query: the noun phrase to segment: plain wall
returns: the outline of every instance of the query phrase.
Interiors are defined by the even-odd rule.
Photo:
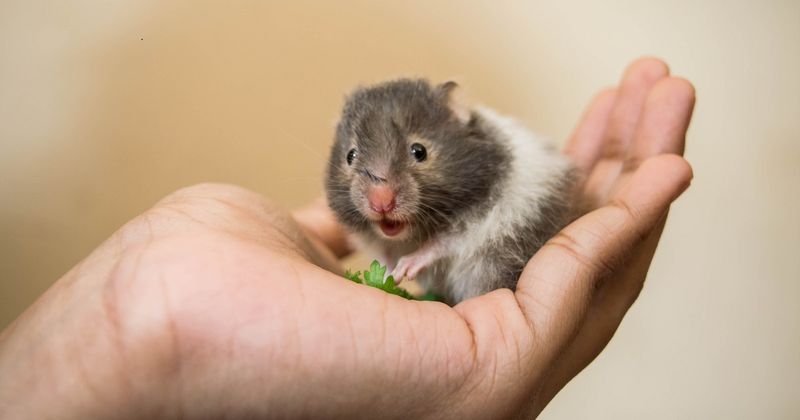
[[[565,140],[593,92],[616,81],[626,64],[640,55],[656,55],[668,61],[674,73],[688,77],[697,87],[698,103],[688,138],[687,156],[696,170],[692,188],[675,204],[644,291],[606,351],[553,401],[543,419],[612,419],[787,419],[800,417],[800,45],[800,3],[796,1],[665,1],[437,2],[69,1],[0,0],[0,328],[4,327],[53,282],[126,221],[174,189],[202,181],[232,182],[260,192],[292,209],[320,195],[322,173],[342,97],[353,86],[403,75],[419,75],[438,81],[457,79],[472,96],[557,141]]]

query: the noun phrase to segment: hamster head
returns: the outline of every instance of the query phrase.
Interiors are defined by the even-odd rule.
[[[453,81],[434,86],[424,80],[402,79],[356,90],[347,98],[331,152],[326,180],[326,191],[330,205],[339,219],[352,230],[391,241],[423,241],[458,224],[460,217],[488,201],[495,185],[503,179],[509,152],[484,123],[478,114],[473,112],[461,101],[457,86]]]

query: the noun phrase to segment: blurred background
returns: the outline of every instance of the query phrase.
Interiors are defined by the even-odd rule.
[[[343,95],[355,85],[400,76],[425,76],[434,81],[458,80],[473,98],[517,118],[532,129],[563,143],[594,91],[615,83],[626,65],[640,55],[655,55],[668,61],[674,73],[689,78],[697,88],[698,101],[688,139],[687,156],[696,171],[692,188],[675,204],[644,291],[606,351],[552,402],[542,419],[707,419],[800,418],[800,97],[800,3],[796,1],[576,1],[540,2],[484,1],[338,2],[170,1],[53,1],[1,0],[0,5],[0,329],[8,324],[51,284],[126,221],[175,189],[205,180],[242,184],[294,209],[321,194],[323,168]]]

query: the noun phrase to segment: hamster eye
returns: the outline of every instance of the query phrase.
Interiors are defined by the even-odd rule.
[[[425,160],[427,156],[427,152],[425,147],[419,143],[415,143],[411,145],[411,147],[410,152],[418,162],[421,162]]]
[[[352,149],[348,152],[346,157],[346,161],[348,165],[352,165],[352,163],[354,159],[357,155],[357,152],[355,148],[353,149]]]

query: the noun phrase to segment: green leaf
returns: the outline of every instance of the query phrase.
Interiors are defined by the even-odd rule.
[[[367,273],[365,273],[365,278],[367,279],[367,283],[374,286],[381,286],[384,282],[384,277],[386,270],[386,266],[381,266],[377,260],[373,260],[370,266],[369,275],[367,278]]]
[[[404,289],[397,286],[392,276],[389,276],[383,285],[382,289],[388,293],[396,295],[403,297],[407,299],[413,299],[414,297]]]
[[[361,272],[359,271],[358,271],[354,273],[353,274],[349,268],[345,273],[345,278],[352,281],[360,284],[364,282],[360,279]]]
[[[431,301],[444,302],[443,298],[432,293],[428,292],[421,296],[417,297],[413,298],[421,301]]]
[[[377,260],[373,260],[368,271],[363,271],[364,281],[360,277],[363,272],[360,271],[353,273],[348,269],[345,274],[346,278],[352,281],[383,290],[388,293],[402,297],[407,299],[435,301],[442,301],[441,298],[430,293],[428,293],[420,297],[415,297],[403,288],[398,287],[393,276],[390,275],[384,279],[387,267],[381,265]]]

